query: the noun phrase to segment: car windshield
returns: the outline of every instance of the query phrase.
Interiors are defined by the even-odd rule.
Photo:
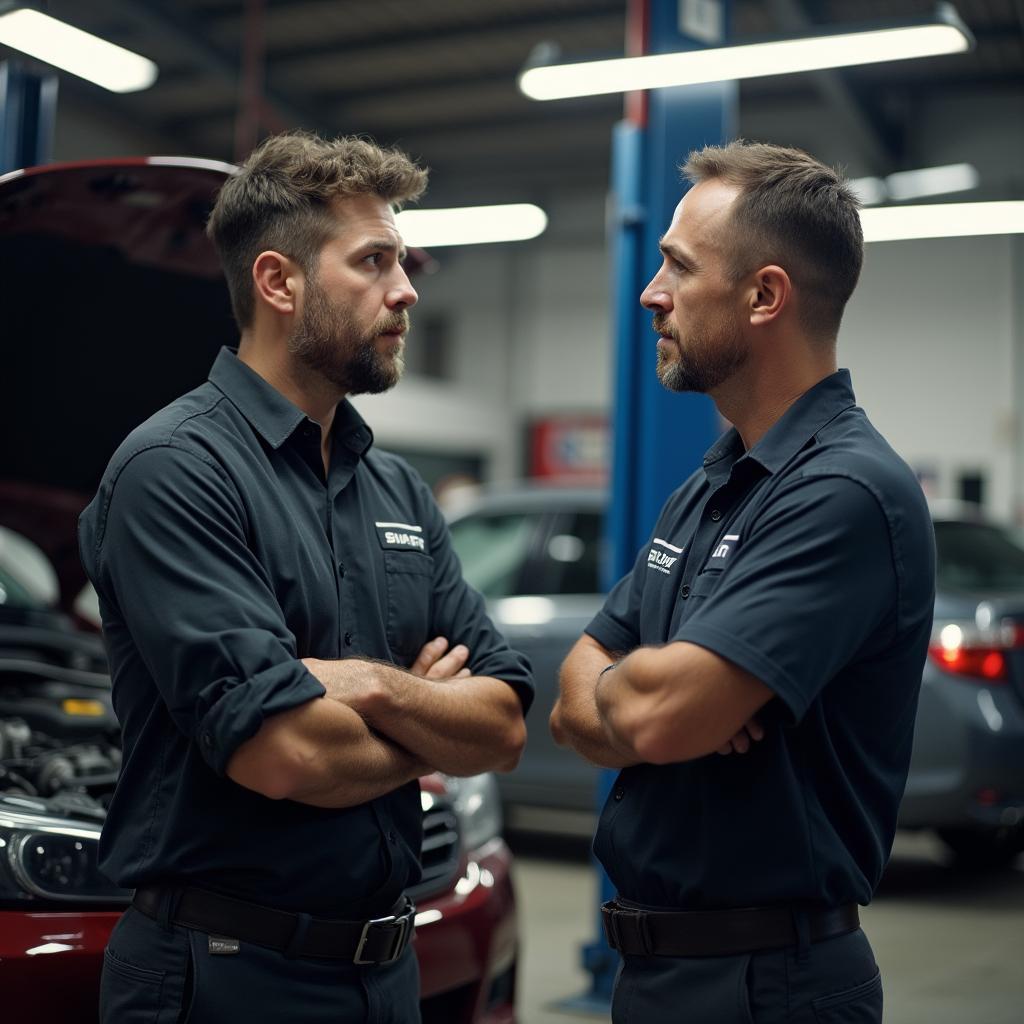
[[[959,590],[989,590],[993,591],[1024,590],[1024,548],[1004,529],[989,524],[949,521],[935,523],[937,551],[937,583],[940,588]]]
[[[19,608],[37,609],[43,607],[39,601],[35,600],[22,583],[11,573],[0,566],[0,606]]]
[[[59,589],[56,573],[48,558],[38,546],[20,533],[0,524],[0,608],[32,609],[37,610],[53,607],[58,601]]]
[[[487,598],[502,598],[518,593],[521,573],[536,529],[538,516],[534,515],[506,513],[471,515],[451,523],[450,531],[453,546],[462,564],[464,579]]]

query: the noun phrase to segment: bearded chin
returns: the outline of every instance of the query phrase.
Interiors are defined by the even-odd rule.
[[[364,394],[379,394],[391,389],[398,383],[404,370],[404,360],[400,349],[392,356],[383,355],[376,348],[374,338],[368,338],[359,343],[353,357],[345,368],[348,379],[348,393],[353,395]]]
[[[347,394],[377,394],[388,390],[398,383],[404,368],[400,349],[389,355],[381,353],[376,347],[377,331],[364,337],[357,334],[355,324],[349,319],[339,317],[319,292],[312,290],[301,321],[289,341],[289,351],[309,370],[328,381]]]

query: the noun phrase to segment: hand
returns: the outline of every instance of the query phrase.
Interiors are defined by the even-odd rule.
[[[438,637],[425,644],[409,670],[413,674],[432,680],[439,681],[469,677],[473,674],[465,665],[469,655],[469,650],[465,645],[459,644],[448,650],[449,642],[446,637]]]
[[[717,750],[719,755],[727,755],[735,752],[741,754],[747,753],[751,747],[753,742],[759,742],[765,735],[763,728],[756,718],[751,718],[731,740]]]

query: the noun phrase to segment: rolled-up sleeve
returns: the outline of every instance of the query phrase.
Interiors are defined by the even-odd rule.
[[[452,644],[463,643],[470,651],[469,666],[474,675],[497,678],[507,683],[518,695],[525,715],[532,704],[535,692],[530,663],[525,656],[511,648],[488,616],[482,596],[465,582],[459,560],[451,544],[447,526],[440,510],[424,485],[420,494],[424,521],[428,523],[429,539],[434,563],[433,580],[431,636],[447,636]]]
[[[95,521],[81,531],[83,561],[102,599],[115,612],[104,628],[126,631],[180,731],[195,741],[208,764],[222,776],[236,748],[257,733],[266,718],[323,695],[325,690],[297,658],[296,645],[265,572],[246,542],[246,514],[239,495],[222,470],[205,455],[166,443],[145,449],[129,458],[110,484]],[[126,639],[108,635],[108,643]]]

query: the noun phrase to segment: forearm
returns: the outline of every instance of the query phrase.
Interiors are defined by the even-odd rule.
[[[602,767],[618,769],[638,763],[639,759],[612,741],[602,723],[595,700],[595,690],[602,671],[615,661],[613,655],[586,635],[575,646],[563,665],[560,674],[560,696],[551,715],[550,724],[552,734],[557,743],[569,746],[585,759]]]
[[[330,697],[356,710],[375,732],[381,733],[435,769],[451,775],[466,776],[488,770],[509,771],[517,764],[526,737],[521,704],[513,689],[500,680],[487,677],[472,677],[444,680],[425,679],[386,664],[351,660],[307,663],[324,684]]]
[[[389,792],[431,770],[426,764],[388,739],[374,734],[356,712],[327,699],[316,699],[266,720],[257,735],[238,748],[228,765],[228,776],[242,785],[275,799],[288,799],[318,807],[339,808],[359,805]]]
[[[773,692],[753,675],[705,648],[679,641],[659,648],[649,647],[637,649],[599,680],[595,695],[598,714],[608,742],[647,763],[664,764],[691,760],[721,751],[773,696]],[[735,749],[746,749],[745,743]]]

